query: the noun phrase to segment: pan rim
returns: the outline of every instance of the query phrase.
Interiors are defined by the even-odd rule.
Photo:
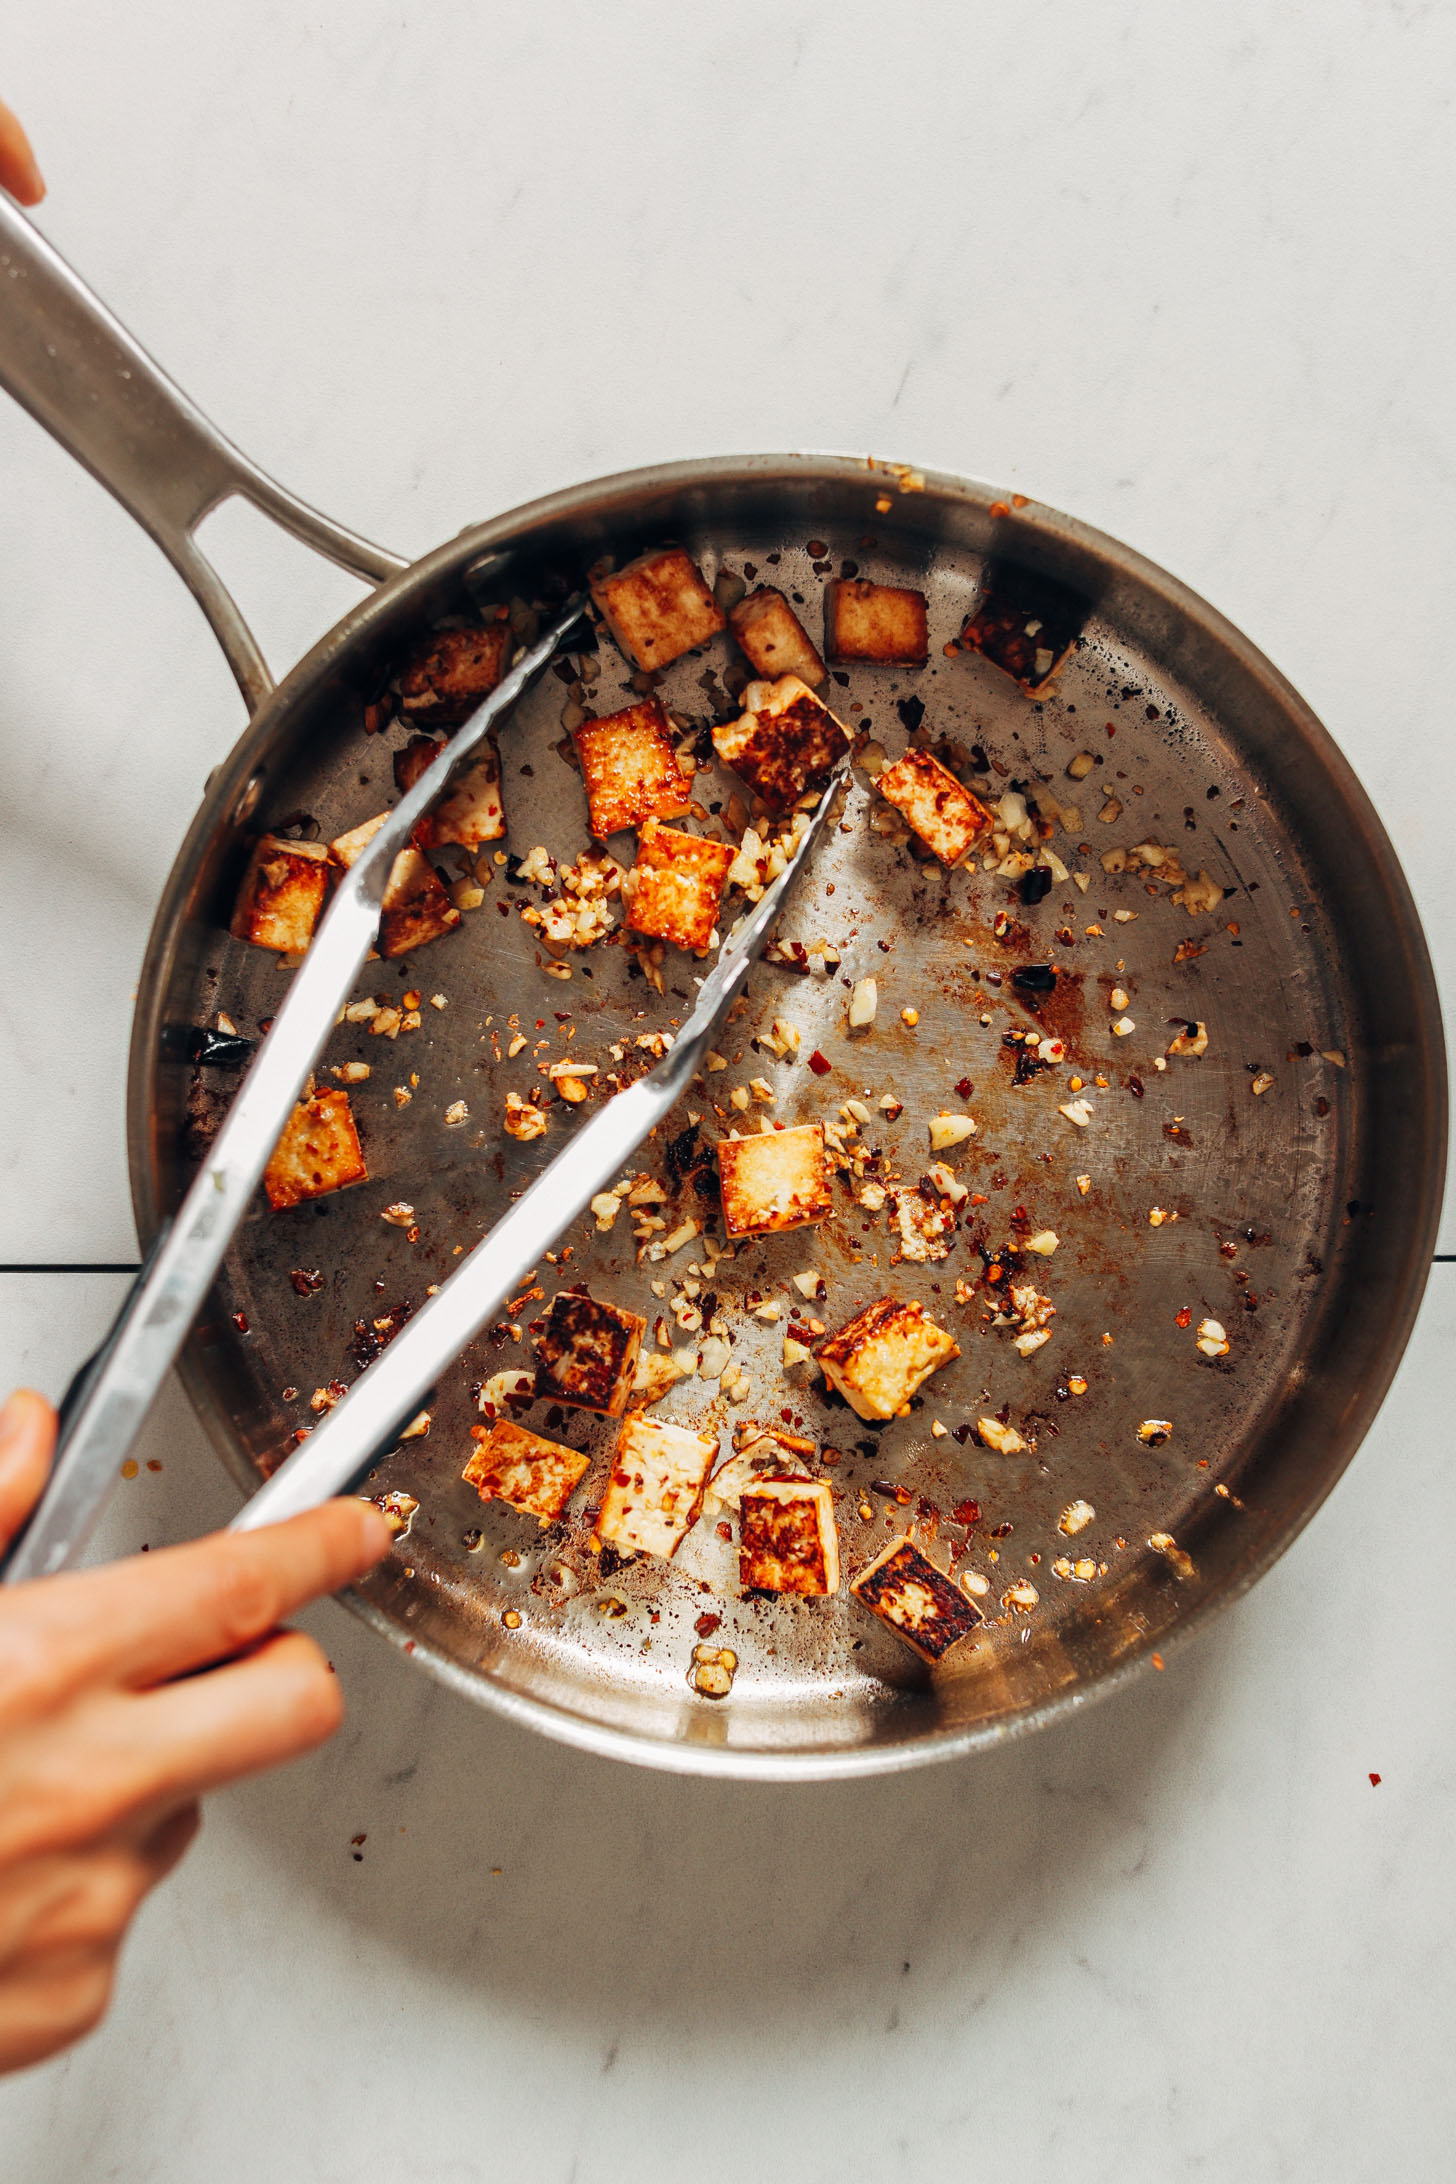
[[[1005,1716],[958,1729],[917,1731],[882,1744],[807,1748],[679,1742],[602,1723],[471,1673],[352,1592],[340,1596],[350,1609],[442,1682],[506,1718],[574,1748],[675,1773],[762,1780],[820,1780],[891,1771],[966,1756],[1069,1716],[1147,1672],[1155,1651],[1164,1659],[1252,1588],[1310,1522],[1366,1439],[1405,1353],[1429,1279],[1441,1211],[1448,1135],[1447,1061],[1439,995],[1425,935],[1408,881],[1373,802],[1340,747],[1298,691],[1258,646],[1189,585],[1110,534],[1029,497],[1013,514],[1021,531],[1087,552],[1154,597],[1268,690],[1342,800],[1360,815],[1364,845],[1389,909],[1420,1041],[1411,1066],[1421,1126],[1410,1149],[1416,1207],[1398,1276],[1382,1299],[1383,1338],[1375,1364],[1341,1419],[1342,1454],[1240,1570],[1188,1610],[1172,1629],[1142,1643],[1084,1684]],[[199,859],[253,773],[255,759],[301,696],[408,593],[548,522],[609,511],[613,501],[775,476],[837,483],[882,476],[893,491],[900,466],[833,452],[761,452],[696,458],[608,474],[534,499],[463,530],[378,586],[340,618],[288,672],[212,775],[162,891],[143,958],[128,1066],[127,1129],[133,1210],[144,1248],[160,1220],[150,1087],[169,965]],[[178,1376],[221,1459],[241,1486],[251,1473],[191,1347],[179,1359]],[[1014,505],[1009,490],[956,474],[924,470],[924,493],[981,507]]]

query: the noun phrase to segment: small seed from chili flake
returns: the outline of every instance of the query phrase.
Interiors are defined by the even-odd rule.
[[[519,1628],[522,1620],[520,1614],[513,1609],[505,1611],[502,1620],[505,1627],[513,1630]]]
[[[908,1027],[913,1028],[919,1024],[919,1012],[911,1007],[906,1007],[901,1012],[902,1020]]]

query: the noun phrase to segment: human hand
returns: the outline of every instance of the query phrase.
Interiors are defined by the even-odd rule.
[[[35,206],[45,196],[45,186],[25,132],[17,118],[4,104],[0,102],[0,186],[24,206]]]
[[[121,1941],[141,1901],[181,1858],[199,1825],[198,1794],[306,1752],[334,1733],[343,1713],[337,1680],[311,1638],[275,1628],[281,1616],[363,1574],[387,1552],[392,1533],[381,1511],[365,1501],[342,1500],[255,1533],[218,1535],[95,1570],[51,1577],[0,1590],[0,2072],[37,2061],[82,2036],[98,2022],[109,2000]],[[22,1390],[0,1409],[0,1551],[19,1529],[44,1484],[55,1435],[54,1413],[41,1397]]]

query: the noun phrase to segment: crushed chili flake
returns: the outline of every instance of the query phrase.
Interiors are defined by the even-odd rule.
[[[808,1065],[815,1074],[821,1076],[830,1072],[833,1064],[817,1049],[808,1057]]]

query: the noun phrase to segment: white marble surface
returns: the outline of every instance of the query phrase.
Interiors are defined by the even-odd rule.
[[[1420,0],[987,4],[498,7],[247,0],[204,21],[175,0],[83,1],[8,23],[0,92],[30,121],[53,192],[46,229],[221,425],[301,493],[402,551],[576,476],[715,448],[855,448],[988,476],[1079,512],[1163,561],[1246,627],[1309,697],[1360,770],[1408,867],[1449,1001],[1456,992],[1455,753],[1438,666],[1456,580],[1456,451],[1449,394],[1456,23]],[[0,2088],[0,2168],[18,2184],[360,2179],[737,2180],[778,2164],[808,2178],[1021,2173],[1082,2184],[1436,2177],[1450,2159],[1452,1636],[1438,1550],[1456,1519],[1446,1385],[1456,1326],[1456,1266],[1443,1265],[1394,1395],[1352,1474],[1281,1566],[1177,1668],[1052,1737],[906,1781],[790,1791],[661,1780],[545,1747],[431,1689],[333,1607],[317,1614],[353,1704],[342,1741],[286,1776],[215,1801],[201,1845],[136,1935],[111,2024],[76,2056]],[[121,1095],[129,996],[155,898],[207,772],[241,725],[236,694],[195,610],[151,545],[18,413],[0,406],[0,919],[11,946],[0,1006],[5,1261],[129,1260]],[[0,1281],[0,1376],[58,1387],[120,1285],[110,1277],[32,1275]],[[142,1452],[162,1459],[117,1505],[112,1547],[183,1533],[226,1515],[231,1493],[174,1395]],[[352,596],[348,581],[238,526],[218,547],[274,659],[283,664]]]

